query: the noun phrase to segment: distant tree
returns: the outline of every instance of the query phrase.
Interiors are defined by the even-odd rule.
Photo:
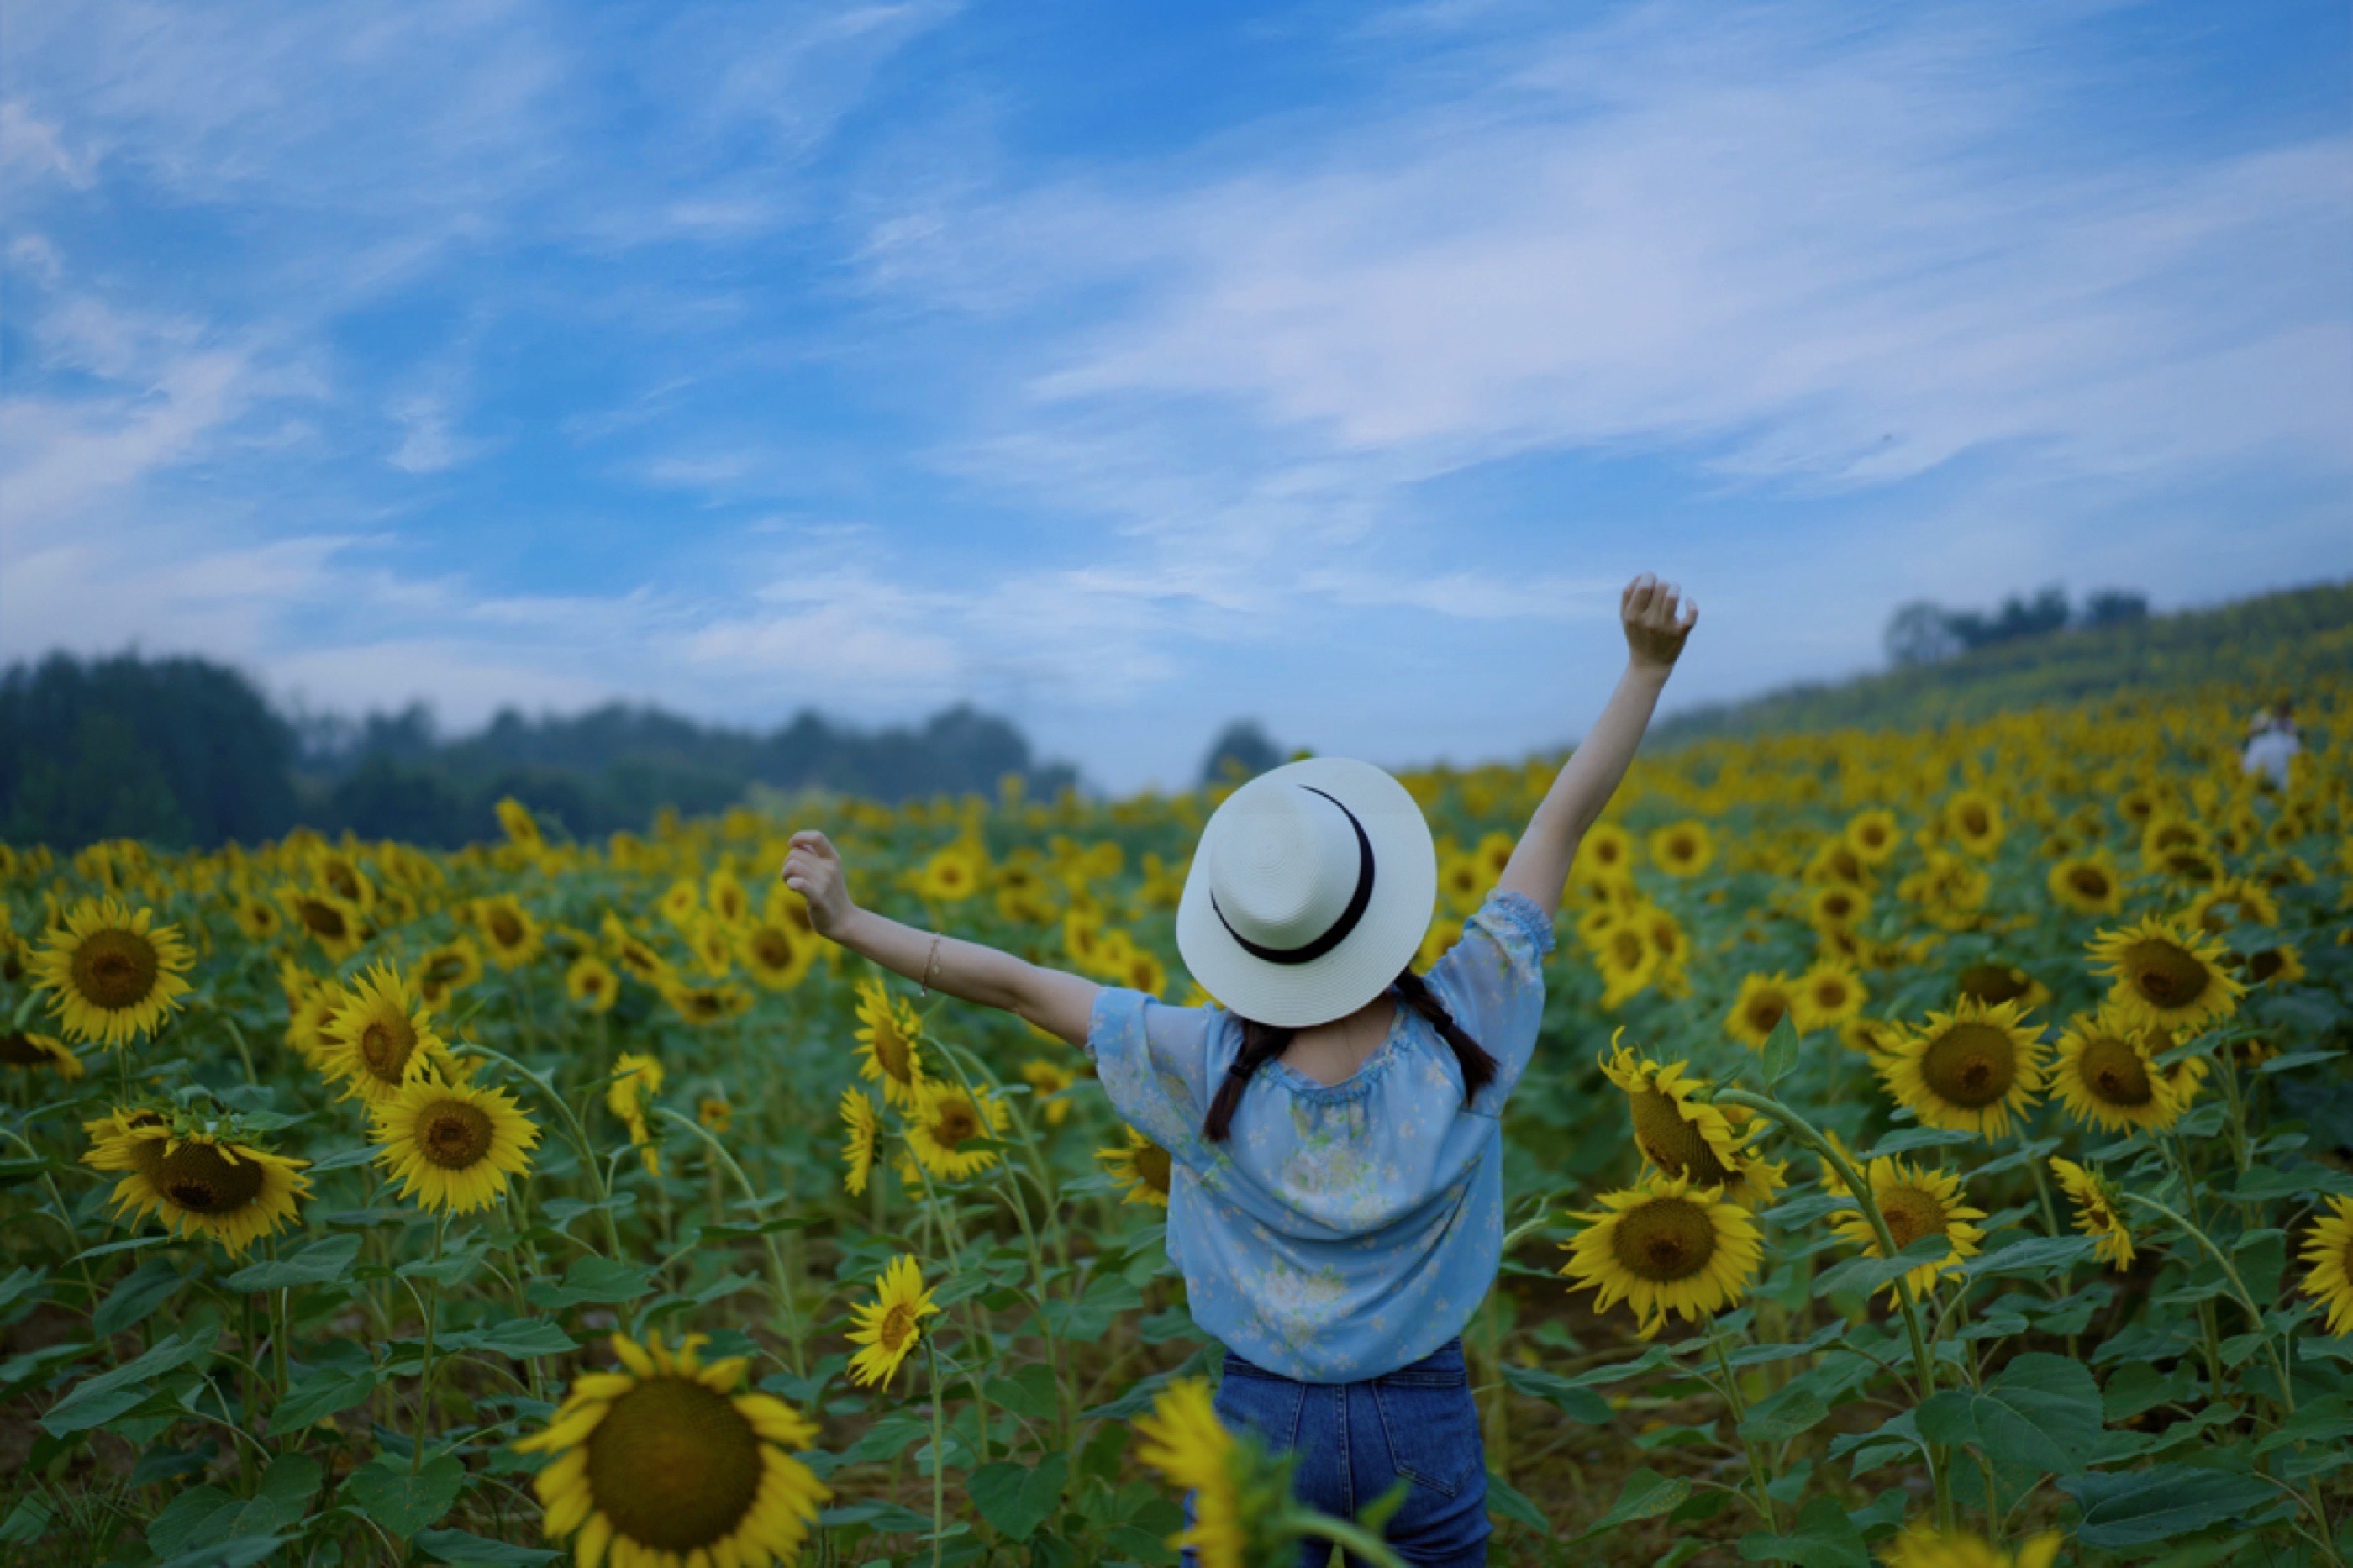
[[[473,820],[466,803],[446,781],[433,773],[379,755],[368,757],[353,773],[336,783],[326,800],[323,826],[334,833],[348,831],[365,838],[392,839],[445,847],[462,846],[472,837]]]
[[[2079,616],[2080,624],[2088,629],[2144,622],[2148,618],[2149,607],[2147,596],[2136,591],[2110,589],[2093,593],[2084,602]]]
[[[1959,651],[1963,645],[1952,626],[1949,614],[1930,601],[1912,601],[1897,608],[1883,633],[1883,647],[1891,663],[1901,668],[1933,664]]]
[[[1230,722],[1214,741],[1204,762],[1200,776],[1202,784],[1214,784],[1232,779],[1247,779],[1282,764],[1283,754],[1254,720],[1240,720]]]

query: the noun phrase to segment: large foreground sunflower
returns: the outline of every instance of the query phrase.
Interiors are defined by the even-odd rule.
[[[1985,1218],[1985,1212],[1963,1204],[1959,1180],[1951,1173],[1914,1165],[1890,1156],[1872,1160],[1863,1173],[1875,1205],[1880,1209],[1898,1253],[1926,1236],[1943,1235],[1950,1245],[1946,1254],[1912,1268],[1900,1279],[1915,1298],[1925,1295],[1942,1275],[1959,1271],[1964,1259],[1977,1254],[1985,1231],[1968,1221]],[[1882,1247],[1866,1216],[1858,1209],[1836,1215],[1832,1228],[1844,1239],[1873,1257],[1894,1257]],[[1826,1184],[1833,1193],[1847,1196],[1845,1185],[1832,1173],[1826,1173]],[[1895,1293],[1895,1280],[1886,1286],[1892,1299]]]
[[[855,1086],[845,1086],[839,1109],[845,1130],[845,1142],[842,1156],[845,1168],[844,1184],[847,1191],[856,1196],[864,1193],[879,1152],[881,1131],[879,1114],[871,1098]]]
[[[130,910],[111,897],[81,900],[47,932],[29,965],[34,988],[53,993],[52,1008],[69,1039],[120,1045],[145,1038],[158,1028],[190,988],[184,976],[194,957],[175,925],[154,925],[152,909]]]
[[[177,1131],[167,1118],[153,1112],[119,1112],[87,1126],[95,1140],[81,1160],[96,1169],[126,1173],[111,1195],[120,1218],[133,1219],[153,1215],[175,1237],[207,1236],[235,1257],[297,1218],[297,1199],[310,1192],[310,1179],[300,1171],[307,1163],[236,1139]]]
[[[2189,1058],[2168,1071],[2154,1059],[2165,1041],[2113,1003],[2090,1015],[2077,1015],[2059,1040],[2051,1079],[2053,1097],[2076,1119],[2106,1131],[2162,1131],[2171,1126],[2194,1095],[2205,1068],[2200,1058]]]
[[[414,1076],[393,1099],[370,1106],[374,1142],[380,1146],[377,1160],[402,1182],[401,1196],[412,1196],[427,1210],[466,1213],[489,1206],[503,1194],[510,1176],[526,1175],[540,1131],[504,1089],[448,1082],[427,1074]]]
[[[1156,1398],[1150,1412],[1135,1419],[1135,1431],[1145,1440],[1138,1451],[1139,1460],[1161,1471],[1171,1483],[1192,1491],[1193,1522],[1169,1541],[1172,1547],[1195,1549],[1204,1568],[1242,1568],[1248,1542],[1233,1469],[1236,1442],[1217,1416],[1208,1381],[1197,1377],[1173,1380]]]
[[[1172,1175],[1172,1159],[1165,1149],[1132,1127],[1126,1127],[1122,1143],[1094,1151],[1108,1174],[1122,1187],[1124,1203],[1168,1207]]]
[[[1718,1188],[1653,1173],[1630,1188],[1601,1194],[1599,1211],[1571,1214],[1586,1226],[1567,1247],[1572,1258],[1559,1271],[1577,1281],[1570,1289],[1598,1288],[1595,1310],[1604,1310],[1624,1299],[1639,1317],[1641,1338],[1654,1337],[1672,1310],[1690,1321],[1739,1301],[1762,1258],[1759,1233],[1749,1213],[1720,1197]]]
[[[2088,947],[2089,957],[2114,981],[2109,999],[2151,1027],[2190,1033],[2232,1016],[2245,987],[2224,967],[2222,945],[2216,938],[2181,923],[2147,915],[2135,924],[2097,933]]]
[[[622,1370],[581,1374],[545,1430],[514,1443],[516,1450],[556,1455],[534,1479],[550,1540],[573,1540],[578,1568],[596,1568],[609,1558],[615,1568],[696,1568],[729,1563],[753,1568],[795,1560],[829,1489],[790,1452],[814,1444],[818,1427],[786,1403],[760,1392],[737,1392],[749,1364],[744,1357],[702,1363],[698,1352],[706,1336],[688,1334],[672,1352],[656,1333],[642,1345],[617,1332],[611,1342]]]
[[[390,963],[378,963],[347,986],[332,1018],[322,1030],[323,1051],[321,1070],[332,1080],[347,1082],[346,1098],[357,1097],[371,1107],[396,1096],[411,1071],[432,1071],[457,1076],[446,1046],[431,1026],[427,1010],[416,999],[410,984]]]
[[[2110,1263],[2117,1272],[2127,1270],[2136,1253],[2130,1229],[2122,1211],[2121,1195],[2107,1179],[2096,1172],[2056,1155],[2050,1159],[2050,1166],[2075,1207],[2075,1226],[2095,1240],[2095,1256]]]
[[[858,1325],[847,1337],[860,1348],[849,1362],[849,1371],[853,1381],[868,1386],[888,1380],[920,1342],[922,1318],[942,1310],[923,1281],[921,1268],[912,1254],[902,1254],[893,1258],[875,1282],[876,1300],[852,1308]]]
[[[1873,1061],[1890,1093],[1926,1126],[1996,1138],[2010,1132],[2013,1115],[2023,1116],[2044,1080],[2043,1049],[2034,1031],[2021,1021],[2021,1007],[2015,1001],[1989,1005],[1965,995],[1949,1014],[1930,1011],[1924,1025],[1906,1032],[1893,1052]]]
[[[1005,1127],[1008,1114],[1005,1105],[995,1095],[983,1091],[977,1100],[961,1086],[933,1082],[923,1085],[917,1104],[907,1113],[906,1142],[923,1168],[937,1177],[961,1179],[987,1167],[998,1158],[994,1149],[964,1147],[975,1139],[992,1138]]]
[[[1696,1098],[1708,1085],[1689,1074],[1684,1061],[1662,1065],[1620,1046],[1614,1056],[1600,1059],[1605,1077],[1627,1095],[1634,1141],[1648,1163],[1668,1176],[1687,1178],[1696,1186],[1724,1186],[1726,1195],[1754,1209],[1770,1202],[1783,1180],[1784,1165],[1761,1159],[1746,1145],[1755,1130],[1734,1121],[1730,1111]]]

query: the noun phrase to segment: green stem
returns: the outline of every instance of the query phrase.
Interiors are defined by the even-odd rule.
[[[611,1185],[579,1119],[570,1103],[556,1090],[550,1080],[501,1052],[475,1041],[464,1041],[452,1047],[501,1062],[540,1090],[559,1110],[583,1164],[596,1184],[599,1207],[607,1237],[609,1256],[617,1261],[621,1256],[620,1242],[611,1204]]]
[[[933,1566],[938,1568],[944,1545],[943,1532],[944,1521],[944,1396],[936,1347],[932,1336],[927,1333],[923,1337],[930,1370],[933,1450]]]
[[[1724,1334],[1711,1333],[1710,1347],[1724,1382],[1725,1397],[1736,1424],[1736,1436],[1746,1415],[1746,1402],[1739,1388],[1736,1375],[1724,1349]],[[1748,1462],[1752,1484],[1768,1531],[1778,1535],[1778,1510],[1767,1491],[1763,1460],[1757,1445],[1743,1435],[1741,1439]]]
[[[2274,1365],[2280,1385],[2281,1403],[2285,1414],[2292,1416],[2295,1409],[2286,1363],[2274,1344],[2260,1307],[2256,1304],[2228,1255],[2199,1226],[2159,1202],[2127,1191],[2124,1196],[2167,1217],[2199,1242],[2213,1258],[2230,1283]],[[2219,1376],[2215,1391],[2220,1394]]]
[[[1404,1563],[1390,1547],[1353,1523],[1318,1513],[1294,1512],[1278,1516],[1277,1526],[1297,1535],[1319,1538],[1329,1541],[1377,1568],[1407,1568]]]
[[[432,1379],[435,1369],[434,1353],[440,1284],[437,1273],[428,1275],[424,1300],[425,1310],[424,1334],[417,1405],[417,1429],[412,1439],[411,1478],[420,1473],[430,1423]],[[438,1265],[442,1257],[446,1230],[446,1215],[435,1216],[432,1263]]]
[[[763,1232],[763,1239],[770,1265],[773,1292],[778,1310],[785,1318],[796,1375],[805,1380],[807,1376],[803,1333],[791,1284],[775,1232]],[[756,1205],[757,1195],[744,1172],[717,1138],[698,1121],[667,1107],[655,1107],[658,1113],[682,1126],[702,1142],[717,1162],[731,1173],[748,1204]]]

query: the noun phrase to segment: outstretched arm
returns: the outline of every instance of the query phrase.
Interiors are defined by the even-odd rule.
[[[819,933],[908,978],[923,981],[928,964],[930,988],[966,1000],[1014,1012],[1076,1047],[1084,1047],[1099,984],[1083,977],[1039,966],[992,947],[941,934],[934,955],[934,934],[859,908],[849,900],[840,855],[820,831],[796,831],[780,877],[786,886],[807,900],[812,925]]]
[[[1498,889],[1519,891],[1533,900],[1549,918],[1554,916],[1582,837],[1599,816],[1627,770],[1669,675],[1697,617],[1696,602],[1683,602],[1678,612],[1678,588],[1646,573],[1630,583],[1621,596],[1621,617],[1630,649],[1630,660],[1601,715],[1574,752],[1535,813],[1497,883]]]

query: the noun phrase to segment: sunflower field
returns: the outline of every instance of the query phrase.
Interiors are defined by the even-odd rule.
[[[1219,1425],[1208,1399],[1221,1352],[1193,1326],[1164,1246],[1168,1156],[1119,1121],[1079,1051],[1007,1014],[939,998],[819,939],[776,875],[790,831],[825,829],[862,905],[1183,1005],[1215,1005],[1176,968],[1171,923],[1193,842],[1219,793],[1032,802],[1009,784],[996,800],[803,801],[790,820],[742,810],[582,843],[509,803],[504,842],[448,854],[309,835],[210,853],[0,848],[0,1555],[24,1563],[651,1565],[1171,1563],[1185,1544],[1211,1568],[1296,1563],[1301,1539],[1345,1542],[1384,1563],[1378,1519],[1323,1520],[1288,1502],[1283,1458]],[[1505,1261],[1463,1337],[1484,1426],[1495,1561],[1536,1563],[2347,1563],[2353,1552],[2353,685],[2323,678],[2301,692],[2307,743],[2284,790],[2242,776],[2245,690],[2202,687],[1897,732],[1711,741],[1643,756],[1580,852],[1548,963],[1545,1036],[1505,1113]],[[1440,903],[1420,965],[1456,941],[1559,764],[1558,760],[1404,774],[1440,841]]]

